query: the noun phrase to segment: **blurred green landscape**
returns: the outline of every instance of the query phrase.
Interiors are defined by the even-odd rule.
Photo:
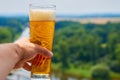
[[[82,24],[78,22],[68,21],[61,21],[56,23],[55,37],[53,49],[54,54],[53,59],[53,65],[54,69],[61,71],[63,71],[68,74],[75,75],[76,75],[79,77],[95,78],[95,80],[110,80],[110,78],[116,78],[119,80],[120,80],[120,35],[120,23],[113,23],[109,22],[105,24],[94,24],[92,23]],[[101,79],[96,79],[99,78]]]
[[[18,38],[21,34],[28,22],[28,17],[22,16],[0,16],[0,43],[5,43],[12,42]]]
[[[70,19],[69,20],[63,19],[62,20],[58,20],[56,21],[55,34],[54,40],[53,51],[54,55],[52,61],[52,71],[57,75],[55,76],[59,76],[59,73],[64,73],[65,75],[72,76],[79,80],[83,79],[81,78],[86,78],[90,80],[90,79],[95,80],[120,80],[120,22],[109,22],[109,21],[103,24],[98,24],[89,22],[87,23],[81,23],[81,21],[74,20]],[[18,38],[20,38],[19,37],[27,25],[28,27],[28,17],[22,16],[18,17],[0,17],[0,43],[3,43],[12,42]],[[61,76],[61,80],[67,80],[67,77],[63,76],[62,78]]]

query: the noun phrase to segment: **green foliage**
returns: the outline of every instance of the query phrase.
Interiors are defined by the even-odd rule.
[[[19,36],[23,30],[24,29],[23,25],[24,25],[28,22],[28,18],[24,17],[20,16],[22,17],[0,17],[0,43],[12,42],[19,37]]]
[[[73,65],[73,69],[77,68],[85,64],[92,64],[92,66],[99,64],[104,62],[109,68],[111,63],[111,62],[115,60],[120,61],[120,35],[119,37],[120,31],[120,23],[115,23],[97,24],[92,24],[90,23],[86,24],[82,24],[78,22],[68,21],[60,21],[56,23],[56,28],[54,41],[53,50],[54,55],[53,57],[53,61],[51,61],[55,64],[61,64],[61,69],[63,69],[63,71],[66,69],[70,70],[69,69],[71,64]]]
[[[13,41],[12,40],[12,35],[10,29],[6,27],[0,27],[0,43],[9,42]]]
[[[114,72],[120,73],[120,61],[113,61],[110,65],[110,69]]]
[[[94,67],[92,71],[92,75],[91,73],[92,77],[92,79],[95,80],[110,80],[110,72],[108,68],[103,65],[101,66],[102,65],[98,65]]]

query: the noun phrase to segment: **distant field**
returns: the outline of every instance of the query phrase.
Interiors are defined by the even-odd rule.
[[[68,21],[70,20],[75,21],[77,21],[84,24],[89,23],[102,24],[106,24],[104,23],[111,22],[116,23],[120,22],[120,17],[116,18],[118,17],[112,18],[103,18],[97,17],[99,18],[57,18],[57,21],[69,20]]]

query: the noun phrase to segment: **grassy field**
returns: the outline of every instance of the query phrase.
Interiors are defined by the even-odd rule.
[[[72,76],[78,78],[84,78],[82,77],[90,79],[92,74],[92,69],[95,67],[88,64],[85,64],[78,67],[74,67],[71,63],[71,66],[67,69],[63,69],[59,66],[61,66],[61,64],[52,64],[52,69],[53,73],[54,71],[59,73],[63,71],[64,73],[70,76]],[[110,71],[110,76],[112,79],[112,80],[116,79],[114,80],[119,80],[120,78],[120,73],[117,73]],[[102,66],[102,65],[101,64],[101,66]]]
[[[111,22],[116,23],[120,22],[120,17],[106,18],[96,17],[98,18],[71,18],[73,19],[69,18],[57,18],[57,21],[65,21],[65,20],[69,21],[73,20],[71,21],[75,21],[85,24],[89,23],[100,24],[106,24],[107,22]]]

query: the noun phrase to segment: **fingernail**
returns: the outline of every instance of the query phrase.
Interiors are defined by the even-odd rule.
[[[50,50],[49,54],[50,53],[49,55],[50,59],[53,55],[53,54]]]

